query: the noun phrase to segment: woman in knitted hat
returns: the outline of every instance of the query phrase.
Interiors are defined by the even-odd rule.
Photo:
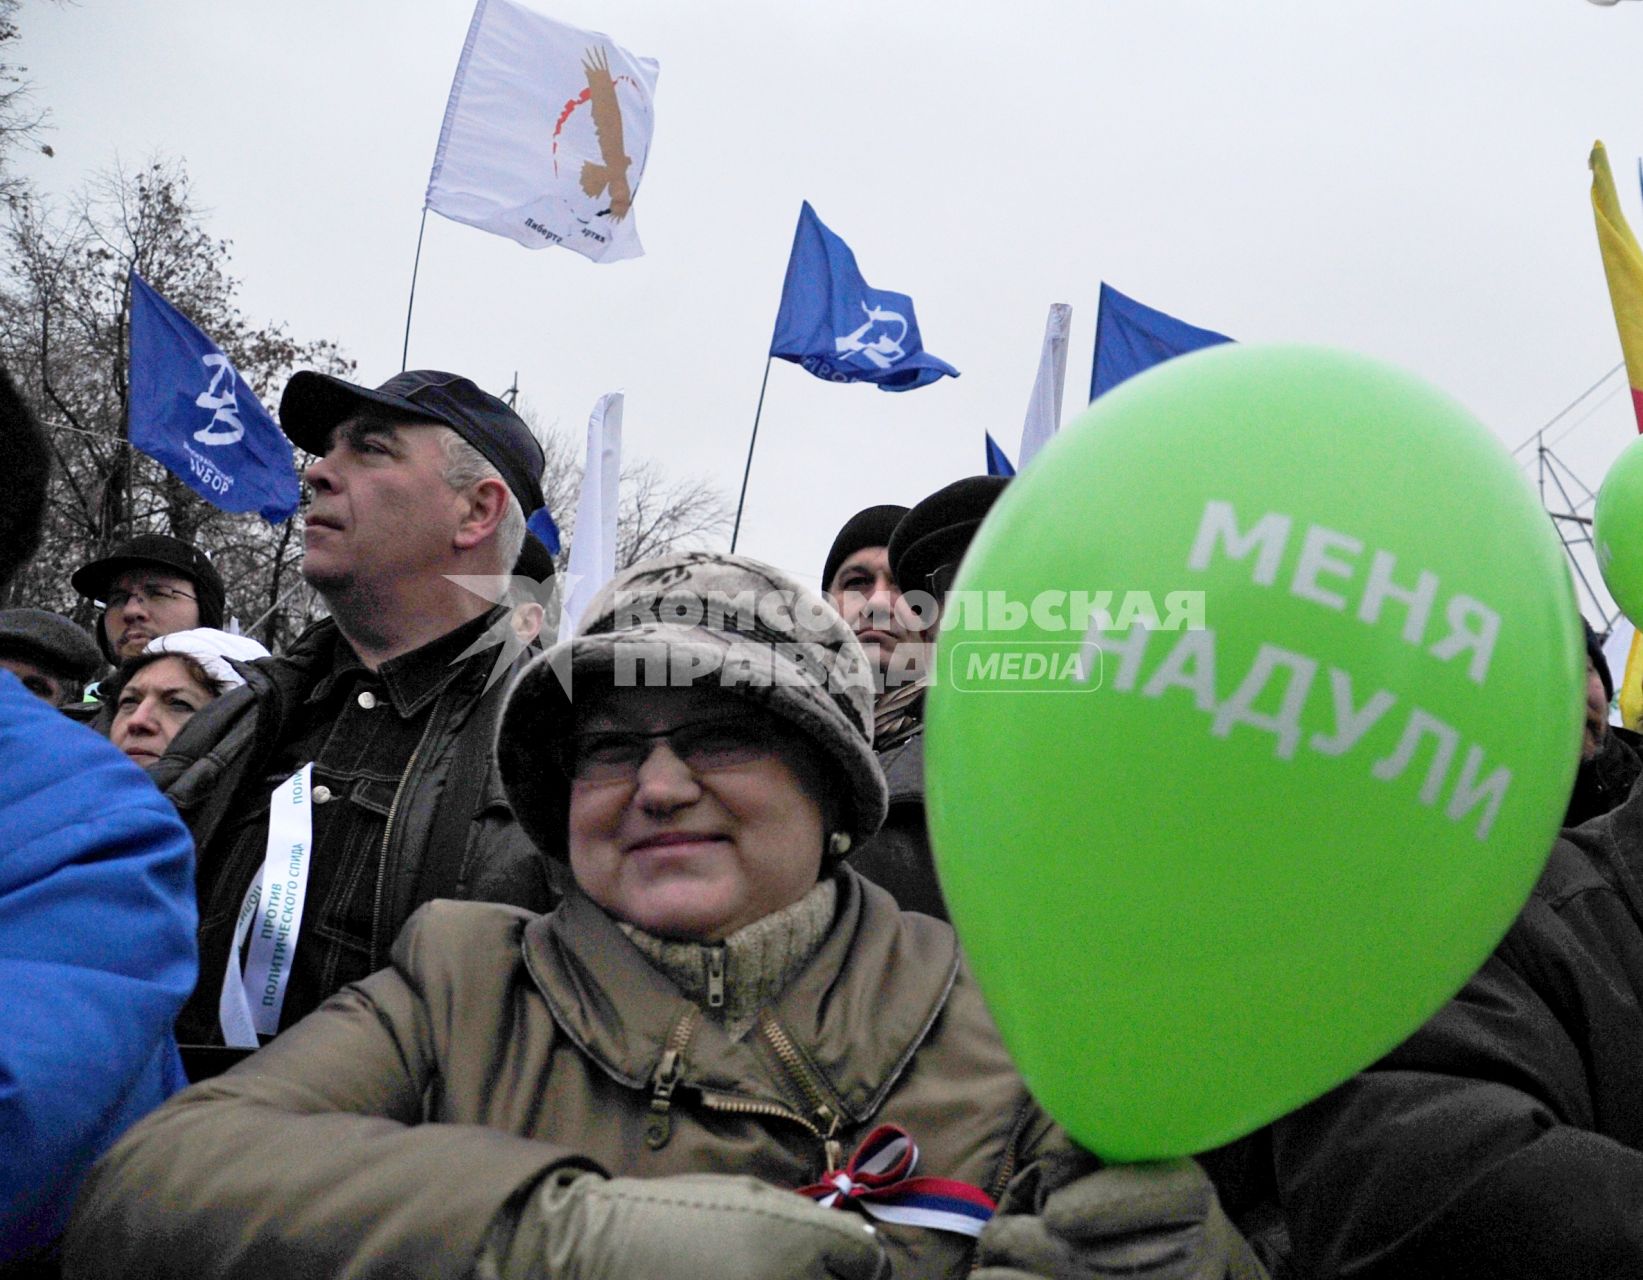
[[[887,794],[870,742],[873,683],[861,647],[829,604],[754,560],[695,553],[649,562],[621,574],[594,599],[575,636],[535,660],[509,695],[496,748],[514,814],[549,857],[567,861],[575,887],[551,916],[478,903],[430,902],[397,940],[392,967],[343,992],[232,1072],[188,1091],[129,1136],[91,1176],[66,1247],[68,1276],[322,1274],[617,1278],[964,1277],[980,1252],[983,1278],[1106,1274],[1218,1280],[1244,1255],[1193,1163],[1099,1170],[1034,1103],[1010,1063],[945,923],[906,912],[843,863],[852,846],[882,821]]]

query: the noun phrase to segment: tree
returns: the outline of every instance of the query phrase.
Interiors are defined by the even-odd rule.
[[[72,570],[137,532],[165,532],[206,549],[229,586],[230,614],[237,613],[274,649],[322,611],[317,597],[296,575],[302,545],[291,522],[274,528],[253,517],[234,516],[206,503],[171,473],[131,447],[127,434],[129,274],[133,269],[219,344],[256,396],[271,405],[297,367],[347,375],[354,367],[332,340],[297,341],[280,325],[253,325],[235,303],[240,282],[228,273],[232,243],[206,231],[182,162],[158,160],[133,173],[117,167],[102,175],[61,211],[26,189],[14,193],[5,234],[11,250],[8,274],[0,285],[0,354],[47,427],[56,459],[43,550],[11,586],[12,600],[59,609],[89,623],[92,610],[67,584]]]
[[[42,140],[46,116],[33,105],[30,83],[24,77],[27,68],[9,60],[21,33],[15,18],[22,0],[0,0],[0,196],[9,204],[23,188],[22,182],[12,171],[10,158],[19,147],[36,146],[49,156],[53,151]]]

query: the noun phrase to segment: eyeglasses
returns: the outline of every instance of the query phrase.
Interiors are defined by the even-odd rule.
[[[931,593],[938,601],[944,600],[957,576],[959,562],[955,561],[940,565],[928,572],[927,579]]]
[[[707,772],[744,765],[770,756],[775,748],[771,738],[781,730],[767,720],[739,717],[690,722],[654,732],[596,731],[573,733],[559,743],[556,751],[561,769],[573,781],[596,784],[631,783],[659,740],[666,742],[672,753],[694,772]]]
[[[145,605],[157,603],[168,603],[183,600],[195,601],[197,597],[185,591],[155,582],[140,583],[136,590],[114,589],[107,594],[105,604],[109,609],[118,610],[134,599]]]

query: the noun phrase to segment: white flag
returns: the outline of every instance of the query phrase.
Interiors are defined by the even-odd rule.
[[[558,633],[560,641],[570,638],[575,625],[598,590],[614,576],[616,567],[618,494],[621,459],[621,429],[624,401],[623,392],[602,395],[590,416],[587,433],[587,455],[566,572],[567,590],[562,607]]]
[[[534,249],[560,244],[596,261],[614,261],[643,255],[632,211],[650,144],[658,62],[631,54],[604,35],[558,23],[513,0],[478,0],[451,89],[424,205],[450,219],[502,235]]]
[[[1061,420],[1068,337],[1071,309],[1068,304],[1057,303],[1050,306],[1038,370],[1025,419],[1016,465],[1018,471],[1023,469],[1056,432]]]

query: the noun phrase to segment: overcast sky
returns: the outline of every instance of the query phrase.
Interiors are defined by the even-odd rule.
[[[1581,0],[916,0],[532,0],[537,8],[660,60],[655,139],[634,208],[646,257],[598,266],[564,250],[535,250],[429,215],[409,362],[459,371],[500,392],[516,374],[526,401],[578,440],[600,393],[626,390],[625,451],[736,493],[798,207],[805,198],[853,248],[868,282],[912,295],[927,347],[964,373],[908,394],[826,384],[781,361],[772,370],[740,546],[813,582],[837,526],[862,505],[916,499],[982,466],[984,430],[1015,455],[1049,303],[1074,307],[1066,396],[1069,418],[1086,395],[1099,282],[1242,341],[1316,342],[1355,349],[1416,371],[1461,399],[1510,446],[1526,438],[1620,360],[1589,204],[1588,148],[1607,142],[1627,217],[1643,226],[1636,169],[1643,146],[1643,3],[1602,8]],[[54,158],[28,161],[29,174],[65,193],[117,158],[136,165],[156,152],[185,160],[213,234],[231,239],[246,315],[342,343],[371,385],[397,372],[418,219],[447,93],[472,10],[470,0],[84,0],[59,6],[32,0],[23,8],[22,58],[53,121]],[[1637,429],[1618,373],[1549,434],[1591,488]],[[1097,527],[1126,513],[1066,513]]]

